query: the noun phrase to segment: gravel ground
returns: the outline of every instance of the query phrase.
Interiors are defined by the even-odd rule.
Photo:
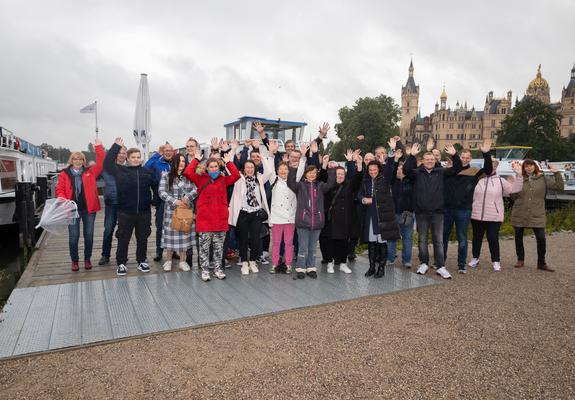
[[[0,399],[82,398],[107,399],[209,399],[213,398],[250,399],[374,399],[470,398],[503,399],[575,399],[575,257],[574,234],[561,233],[548,237],[548,263],[558,270],[554,273],[535,271],[535,239],[526,238],[527,266],[522,271],[511,268],[515,260],[513,240],[502,240],[502,273],[492,273],[486,247],[480,268],[440,285],[269,316],[87,348],[0,362]],[[450,246],[449,258],[453,261],[456,246]],[[454,272],[453,262],[447,267]]]

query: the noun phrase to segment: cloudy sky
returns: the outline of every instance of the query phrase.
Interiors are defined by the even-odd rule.
[[[525,1],[326,1],[172,1],[41,1],[1,0],[0,5],[0,124],[32,142],[83,149],[94,136],[93,115],[79,113],[79,109],[97,99],[101,137],[110,144],[116,136],[125,136],[130,144],[140,72],[148,73],[152,107],[152,147],[167,140],[180,146],[189,135],[205,140],[226,134],[222,125],[244,115],[308,122],[313,132],[321,121],[338,122],[337,112],[340,107],[353,104],[358,97],[386,94],[400,100],[400,90],[407,78],[407,66],[413,53],[416,83],[421,87],[421,112],[430,114],[445,82],[449,105],[459,100],[482,109],[486,93],[492,89],[498,98],[510,90],[521,97],[541,62],[543,75],[551,86],[551,100],[559,100],[561,88],[567,84],[575,58],[575,2],[571,0]]]

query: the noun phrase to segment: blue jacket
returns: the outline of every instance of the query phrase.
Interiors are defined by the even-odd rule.
[[[118,204],[117,188],[116,184],[116,180],[113,175],[105,170],[101,173],[105,183],[104,196],[105,204],[116,205]]]
[[[169,172],[171,168],[170,162],[166,160],[158,153],[154,153],[148,160],[143,167],[152,170],[157,184],[159,184],[163,172]]]

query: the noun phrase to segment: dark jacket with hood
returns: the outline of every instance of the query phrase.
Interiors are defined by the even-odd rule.
[[[490,175],[493,169],[491,156],[489,152],[483,154],[484,163],[482,168],[471,167],[470,165],[464,166],[458,174],[447,176],[445,180],[444,189],[445,208],[452,209],[459,209],[472,210],[473,198],[475,187],[481,177]]]

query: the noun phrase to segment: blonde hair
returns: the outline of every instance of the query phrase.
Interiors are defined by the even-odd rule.
[[[73,165],[73,158],[82,158],[84,166],[86,163],[86,159],[85,155],[81,152],[72,152],[70,155],[68,162],[68,165]]]

